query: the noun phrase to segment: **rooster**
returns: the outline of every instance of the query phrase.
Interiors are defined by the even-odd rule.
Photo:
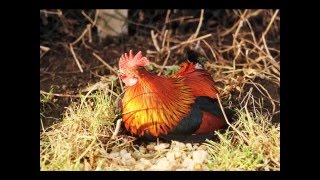
[[[204,70],[202,65],[198,63],[195,58],[190,59],[181,64],[181,69],[176,73],[170,76],[158,76],[147,71],[144,67],[149,65],[149,60],[143,56],[140,50],[135,56],[131,49],[129,53],[122,55],[119,62],[119,71],[121,78],[125,85],[125,92],[122,101],[122,118],[125,129],[135,136],[142,137],[161,138],[169,140],[186,141],[202,141],[212,135],[214,131],[222,128],[227,125],[217,100],[218,91],[214,86],[214,81],[208,72]]]

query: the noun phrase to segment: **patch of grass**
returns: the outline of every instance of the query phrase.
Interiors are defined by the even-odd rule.
[[[50,119],[57,120],[56,118],[52,117],[49,116],[50,112],[55,108],[57,108],[58,105],[55,102],[54,104],[53,93],[54,89],[52,85],[48,94],[40,94],[40,123],[42,131],[44,130],[44,123],[45,119]]]
[[[116,116],[113,102],[115,100],[112,95],[108,95],[108,93],[103,91],[98,91],[87,98],[83,96],[80,97],[81,102],[74,102],[66,111],[62,122],[54,125],[40,134],[40,164],[41,170],[87,170],[98,169],[106,163],[108,163],[102,158],[113,148],[124,147],[130,145],[130,141],[120,137],[113,139],[111,139],[114,129],[114,124],[113,122]]]
[[[247,102],[241,109],[237,109],[237,121],[223,133],[221,132],[216,132],[219,142],[207,140],[208,153],[212,156],[208,164],[210,170],[272,170],[276,171],[280,170],[280,124],[272,124],[270,115],[262,113],[261,109],[263,106],[253,99],[252,94],[247,97]],[[257,108],[250,112],[248,110],[248,104],[250,100],[252,104],[257,104]],[[237,128],[236,132],[233,128]]]

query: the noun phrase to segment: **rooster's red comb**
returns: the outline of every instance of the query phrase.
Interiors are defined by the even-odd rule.
[[[135,56],[132,51],[131,49],[129,52],[129,55],[126,53],[120,57],[119,66],[120,69],[133,68],[135,67],[146,66],[149,64],[149,60],[145,57],[144,58],[141,51],[139,51]]]

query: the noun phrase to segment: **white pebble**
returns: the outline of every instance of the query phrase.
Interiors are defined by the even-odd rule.
[[[184,168],[185,166],[187,170],[193,170],[194,166],[194,163],[192,159],[188,158],[184,159],[184,160],[182,164]]]
[[[139,148],[139,152],[143,154],[147,153],[146,152],[146,148],[144,146],[140,146]]]
[[[173,151],[175,159],[176,158],[180,158],[181,156],[181,152],[179,151]]]
[[[196,150],[198,151],[194,151],[192,155],[193,159],[194,162],[197,163],[202,164],[206,158],[207,156],[207,152],[203,150]]]
[[[126,160],[129,159],[133,158],[132,157],[130,153],[127,153],[123,155],[122,158]]]
[[[155,149],[153,144],[148,144],[150,145],[147,145],[146,149],[147,147],[147,150],[151,151]]]
[[[179,148],[180,149],[186,148],[184,147],[187,146],[183,143],[177,141],[173,141],[175,142],[175,146]]]
[[[118,152],[112,152],[108,154],[108,157],[111,158],[116,158],[120,156],[120,153]]]
[[[140,160],[143,165],[150,167],[152,164],[150,161],[151,160],[144,159],[146,158],[141,158]]]
[[[127,152],[127,150],[126,149],[122,149],[120,152],[121,157],[122,156],[126,154]]]
[[[171,167],[170,164],[166,158],[161,158],[156,164],[151,167],[151,170],[170,170]]]
[[[167,143],[162,143],[156,146],[154,146],[154,149],[158,151],[164,150],[165,149],[169,147],[169,144]]]
[[[166,154],[166,158],[168,159],[168,161],[174,162],[175,160],[175,153],[171,152],[169,152]]]
[[[191,143],[187,143],[186,146],[190,152],[192,149],[193,149]]]

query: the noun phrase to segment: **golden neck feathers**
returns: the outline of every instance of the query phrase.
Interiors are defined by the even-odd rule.
[[[190,111],[191,104],[193,104],[195,99],[190,88],[185,83],[186,79],[183,77],[163,77],[151,74],[143,68],[137,69],[138,78],[138,82],[132,86],[126,87],[124,96],[122,101],[123,109],[123,114],[122,118],[125,124],[126,129],[132,133],[132,134],[141,136],[147,133],[154,136],[158,136],[160,134],[166,134],[176,126],[183,118],[187,116]]]

